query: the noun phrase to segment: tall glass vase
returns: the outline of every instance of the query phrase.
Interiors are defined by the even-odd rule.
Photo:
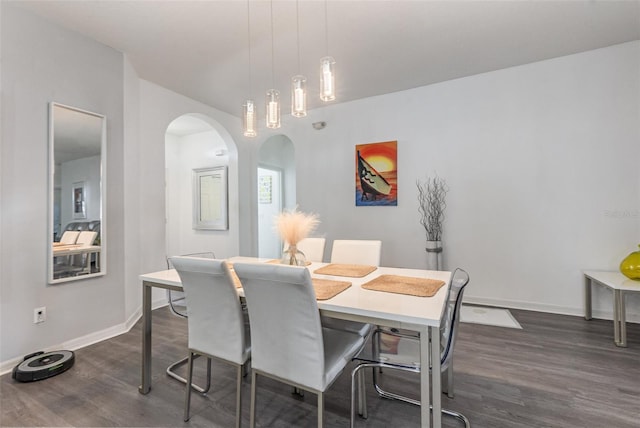
[[[306,259],[305,255],[301,251],[297,249],[296,245],[290,245],[284,252],[280,263],[283,264],[298,266],[306,266]]]
[[[442,266],[442,245],[441,241],[426,241],[427,263],[427,270],[441,270]]]

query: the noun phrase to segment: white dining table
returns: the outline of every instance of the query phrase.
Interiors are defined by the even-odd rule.
[[[313,278],[321,278],[351,282],[351,286],[331,299],[318,301],[318,308],[323,316],[412,330],[420,333],[420,363],[422,368],[431,367],[433,373],[440,373],[440,324],[446,301],[451,280],[451,272],[387,267],[380,267],[363,278],[314,274],[316,270],[328,263],[312,263],[308,268]],[[143,291],[142,372],[139,393],[146,394],[151,390],[152,326],[151,295],[154,287],[182,292],[182,286],[178,273],[171,269],[140,275]],[[362,285],[381,275],[394,275],[441,280],[445,282],[446,286],[441,287],[433,297],[421,297],[362,289]],[[430,376],[429,370],[420,370],[421,427],[441,428],[441,375]],[[234,262],[252,262],[261,263],[271,259],[260,259],[249,257],[234,257],[227,260]],[[239,287],[238,294],[243,297],[243,290]]]

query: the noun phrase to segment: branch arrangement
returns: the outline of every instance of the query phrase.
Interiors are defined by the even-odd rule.
[[[421,216],[420,222],[426,230],[426,236],[428,241],[441,241],[446,204],[445,197],[449,189],[446,184],[446,181],[436,175],[434,178],[427,177],[426,182],[416,181],[418,192],[419,211]]]

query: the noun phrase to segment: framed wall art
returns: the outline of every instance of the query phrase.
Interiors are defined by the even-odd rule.
[[[356,206],[397,206],[397,141],[384,142],[356,145],[356,157],[355,200]]]
[[[84,219],[87,217],[86,196],[85,184],[82,180],[82,182],[77,182],[72,184],[72,201],[73,205],[72,209],[73,219]]]

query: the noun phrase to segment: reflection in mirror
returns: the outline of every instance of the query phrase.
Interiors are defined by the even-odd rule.
[[[104,212],[105,208],[106,134],[106,120],[105,116],[56,103],[50,103],[49,156],[50,173],[49,178],[49,248],[48,279],[49,283],[58,283],[102,275],[106,273]]]

